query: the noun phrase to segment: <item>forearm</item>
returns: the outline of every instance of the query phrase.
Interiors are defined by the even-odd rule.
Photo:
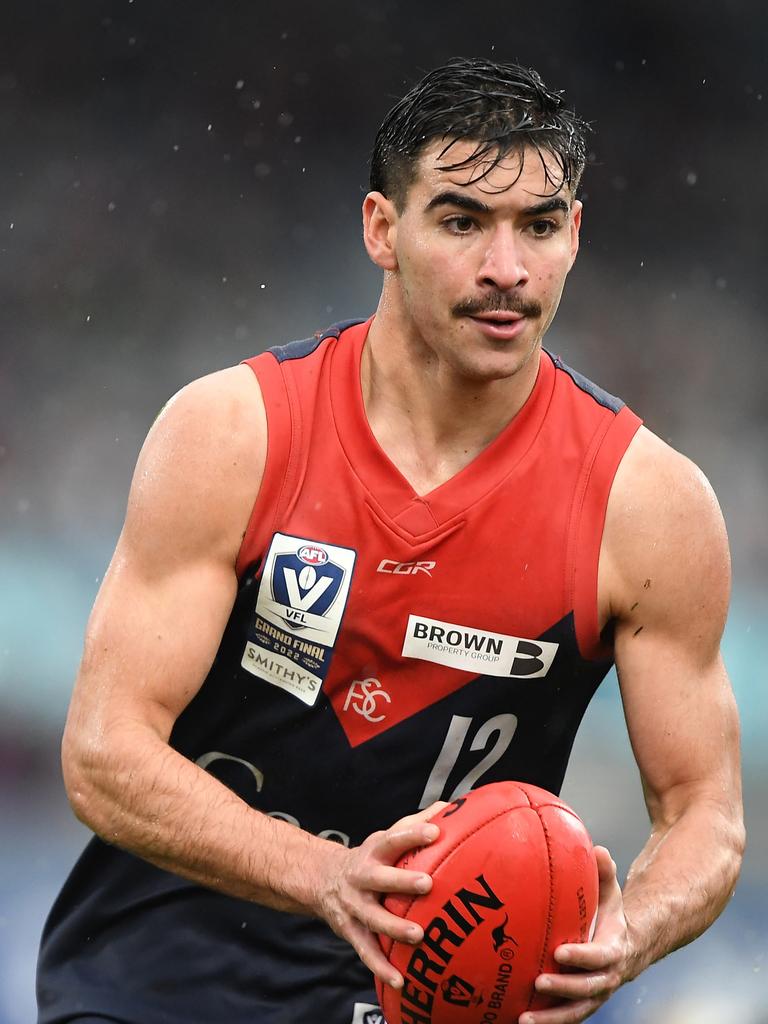
[[[167,745],[150,727],[132,722],[113,732],[108,748],[77,753],[70,742],[64,761],[68,794],[76,815],[102,838],[161,867],[226,894],[281,909],[316,914],[315,894],[321,874],[328,871],[346,852],[342,847],[254,810],[218,780]]]
[[[630,868],[624,888],[624,907],[631,946],[630,977],[634,977],[651,964],[697,937],[719,916],[732,894],[740,868],[744,843],[744,834],[740,814],[716,802],[703,800],[690,805],[674,823],[655,828],[649,840]]]

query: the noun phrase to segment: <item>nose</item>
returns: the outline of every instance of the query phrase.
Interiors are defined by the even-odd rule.
[[[507,224],[500,224],[492,234],[478,270],[478,282],[486,287],[490,286],[503,291],[519,288],[527,283],[529,276],[524,257],[524,248],[513,227]]]

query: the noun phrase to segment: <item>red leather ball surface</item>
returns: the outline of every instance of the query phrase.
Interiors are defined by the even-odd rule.
[[[403,974],[406,983],[400,992],[376,982],[379,998],[387,1024],[513,1024],[526,1009],[540,1009],[552,1005],[552,1001],[534,991],[534,979],[541,973],[561,970],[552,957],[558,944],[588,940],[596,912],[598,893],[597,869],[590,836],[576,813],[556,796],[537,787],[521,783],[503,782],[486,785],[453,802],[431,819],[440,827],[440,836],[432,845],[409,852],[397,866],[429,873],[434,881],[431,893],[417,897],[389,895],[384,902],[387,909],[424,927],[424,940],[416,947],[381,938],[382,948],[392,964]]]

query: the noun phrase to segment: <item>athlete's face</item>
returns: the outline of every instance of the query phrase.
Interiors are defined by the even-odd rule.
[[[527,364],[556,313],[566,276],[576,258],[582,204],[574,200],[567,188],[557,189],[560,171],[553,159],[532,149],[510,154],[484,177],[478,177],[485,168],[477,164],[453,171],[440,170],[439,155],[445,144],[437,142],[422,153],[417,177],[408,192],[405,208],[400,213],[385,199],[391,257],[387,285],[409,332],[459,374],[476,379],[496,379],[510,376]],[[475,151],[474,142],[459,142],[451,148],[445,162],[457,163]],[[541,159],[549,161],[549,180]]]

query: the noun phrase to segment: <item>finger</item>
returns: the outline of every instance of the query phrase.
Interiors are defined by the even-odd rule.
[[[397,821],[391,828],[399,830],[402,827],[409,827],[427,822],[445,808],[450,805],[445,801],[436,801],[427,807],[417,812],[405,816]]]
[[[595,858],[598,870],[598,874],[601,880],[609,880],[611,876],[615,877],[616,873],[616,865],[610,853],[606,847],[598,845],[594,847]]]
[[[439,836],[439,829],[436,825],[425,822],[420,822],[407,825],[397,824],[377,838],[373,848],[377,857],[390,864],[394,863],[401,855],[409,850],[432,843]]]
[[[382,982],[396,989],[402,988],[403,978],[399,971],[393,967],[384,954],[375,936],[363,925],[355,921],[351,921],[345,930],[344,938],[351,944],[360,959]]]
[[[553,998],[572,1000],[586,1000],[600,996],[607,997],[618,987],[618,982],[614,975],[608,972],[596,972],[587,974],[582,973],[574,974],[547,974],[541,975],[536,979],[535,986],[537,991]]]
[[[611,944],[593,941],[584,943],[566,944],[557,947],[554,952],[554,958],[559,964],[584,970],[594,972],[614,966],[620,960],[620,952]]]
[[[386,865],[373,864],[366,877],[362,878],[360,883],[365,889],[378,893],[397,893],[416,896],[428,893],[432,887],[432,881],[431,876],[422,872],[406,870]]]
[[[398,915],[390,913],[383,905],[375,902],[359,914],[360,920],[370,931],[380,935],[387,936],[398,942],[410,945],[415,945],[422,941],[424,934],[421,926]]]
[[[544,1010],[532,1011],[526,1011],[518,1018],[519,1024],[577,1024],[586,1019],[602,1006],[606,999],[599,999],[586,1000]]]
[[[428,820],[443,810],[451,804],[447,801],[443,801],[439,800],[434,802],[426,808],[420,813],[424,815],[425,819]]]

